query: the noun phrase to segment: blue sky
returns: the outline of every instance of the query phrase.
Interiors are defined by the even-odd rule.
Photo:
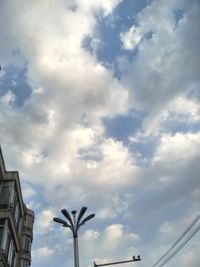
[[[200,39],[199,26],[200,4],[198,0],[154,0],[150,1],[132,0],[81,0],[13,1],[9,0],[0,2],[0,61],[2,68],[0,72],[0,139],[7,170],[19,170],[25,203],[35,211],[35,219],[32,267],[52,267],[59,263],[59,267],[73,266],[72,234],[52,222],[52,218],[62,216],[59,211],[63,208],[79,210],[83,206],[88,206],[88,212],[94,212],[97,216],[80,230],[80,258],[81,266],[93,267],[93,260],[98,263],[128,259],[135,255],[141,255],[143,261],[134,265],[143,267],[154,263],[168,248],[200,212],[199,208],[200,188],[199,176],[200,142],[200,88],[200,58],[199,43]],[[198,250],[200,234],[196,234],[187,246],[169,262],[167,266],[199,267],[200,262]]]

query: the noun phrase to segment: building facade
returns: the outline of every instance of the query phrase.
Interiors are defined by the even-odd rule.
[[[33,238],[33,234],[34,212],[27,208],[23,201],[20,183],[19,176],[17,171],[6,171],[2,152],[0,147],[0,267],[29,267],[31,264],[31,246]]]

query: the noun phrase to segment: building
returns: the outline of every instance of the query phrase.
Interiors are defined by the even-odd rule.
[[[24,205],[20,184],[19,175],[17,171],[6,171],[3,157],[2,152],[0,147],[0,267],[29,267],[31,263],[31,245],[33,238],[33,234],[34,212],[26,207],[25,203]]]

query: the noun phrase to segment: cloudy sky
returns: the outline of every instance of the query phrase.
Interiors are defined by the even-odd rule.
[[[35,212],[35,219],[32,267],[60,267],[73,266],[72,236],[69,231],[52,222],[53,216],[62,217],[60,211],[63,207],[72,210],[87,206],[88,212],[94,212],[97,216],[80,229],[80,261],[82,267],[92,267],[94,259],[97,263],[128,259],[135,255],[141,254],[142,262],[125,266],[150,267],[172,244],[200,212],[200,87],[200,30],[200,0],[194,0],[26,0],[0,0],[0,63],[2,67],[0,74],[0,140],[7,170],[18,170],[21,178],[24,200]],[[166,266],[200,267],[199,233]]]

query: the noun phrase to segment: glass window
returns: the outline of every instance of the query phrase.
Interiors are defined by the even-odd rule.
[[[3,232],[4,228],[3,226],[0,226],[0,248],[2,248]]]
[[[7,185],[3,185],[1,188],[0,198],[0,202],[3,203],[8,203],[10,198],[10,187]]]
[[[8,262],[11,267],[12,265],[12,263],[14,259],[15,251],[12,239],[9,246],[8,257]]]
[[[13,251],[13,255],[11,263],[11,266],[15,267],[16,261],[16,255],[15,248]]]
[[[31,229],[32,229],[33,225],[33,216],[32,216],[28,214],[27,215],[27,227]]]
[[[1,181],[0,184],[0,204],[10,204],[12,201],[14,189],[14,182],[6,181]]]
[[[0,219],[0,247],[2,250],[4,243],[3,245],[4,241],[3,243],[4,231],[5,219]]]
[[[19,218],[19,203],[17,203],[15,210],[15,221],[18,222]]]
[[[16,253],[14,243],[11,237],[11,235],[8,228],[6,227],[5,226],[5,231],[4,242],[2,242],[2,248],[4,251],[5,256],[10,267],[11,266],[15,266],[13,265],[15,261],[15,255]]]
[[[7,230],[6,233],[5,244],[4,248],[5,254],[8,258],[9,251],[11,240],[11,236],[9,231]]]
[[[4,218],[0,218],[0,226],[4,226],[5,224],[5,219]]]
[[[25,236],[24,249],[24,250],[26,253],[30,253],[31,249],[31,238],[29,236]]]
[[[12,212],[12,216],[16,227],[18,230],[20,218],[20,206],[18,198],[15,192],[14,196],[14,200]]]

